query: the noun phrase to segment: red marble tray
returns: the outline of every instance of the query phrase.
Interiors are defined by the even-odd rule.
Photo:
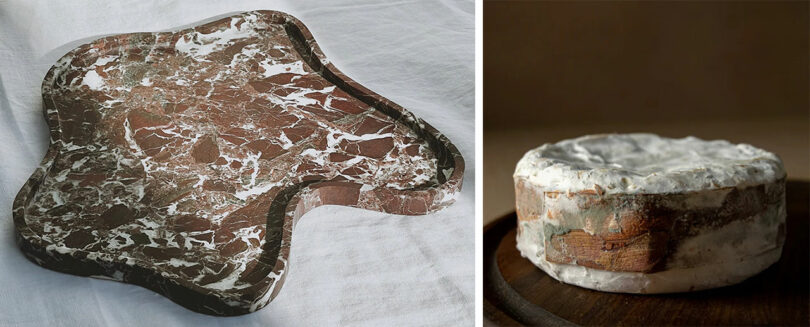
[[[256,10],[176,32],[124,34],[102,38],[69,52],[52,67],[43,83],[44,112],[50,129],[50,147],[41,164],[14,199],[13,214],[19,247],[30,260],[49,269],[78,275],[108,278],[147,287],[194,311],[217,315],[238,315],[261,309],[277,295],[286,276],[292,231],[296,220],[316,206],[334,204],[407,215],[422,215],[449,205],[460,188],[465,164],[460,153],[445,136],[406,110],[346,77],[326,59],[307,28],[292,16],[278,12]]]

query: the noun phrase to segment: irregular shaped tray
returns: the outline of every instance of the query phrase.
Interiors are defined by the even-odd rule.
[[[102,38],[69,52],[50,69],[42,85],[45,114],[50,130],[50,147],[41,164],[17,195],[13,208],[18,245],[29,259],[49,269],[78,275],[108,278],[142,286],[164,295],[191,310],[213,315],[238,315],[261,309],[278,293],[286,275],[292,230],[297,219],[313,208],[328,204],[350,206],[398,214],[420,215],[448,206],[461,186],[464,164],[461,155],[445,136],[403,108],[365,88],[342,74],[325,58],[306,26],[289,14],[255,10],[177,32],[124,34]]]
[[[778,262],[759,274],[739,284],[704,291],[670,294],[628,294],[601,292],[562,283],[554,279],[522,257],[516,247],[516,213],[511,213],[487,225],[484,230],[484,325],[570,326],[574,325],[623,326],[688,326],[769,325],[786,326],[807,324],[810,305],[808,295],[810,264],[807,259],[807,249],[810,245],[808,230],[810,226],[810,204],[807,200],[810,195],[810,182],[789,179],[786,184],[787,231],[782,257]]]

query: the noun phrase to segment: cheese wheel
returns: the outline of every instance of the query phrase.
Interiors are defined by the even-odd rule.
[[[785,236],[785,173],[781,160],[774,154],[746,144],[733,144],[723,140],[707,141],[692,137],[673,139],[650,134],[611,134],[586,136],[541,146],[526,153],[517,165],[514,175],[518,222],[517,247],[520,253],[552,277],[562,282],[602,291],[630,293],[663,293],[693,291],[735,284],[764,270],[780,258]]]

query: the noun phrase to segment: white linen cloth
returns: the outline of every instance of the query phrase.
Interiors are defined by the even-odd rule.
[[[472,325],[474,321],[474,1],[398,1],[346,0],[301,1],[16,1],[0,1],[0,326],[279,326],[284,325],[309,326],[352,325],[385,326],[436,325]],[[461,151],[467,164],[463,190],[453,206],[427,216],[399,216],[342,207],[321,207],[303,216],[293,235],[289,274],[280,295],[265,308],[253,314],[236,317],[215,317],[192,312],[149,290],[134,285],[57,273],[27,261],[15,244],[11,211],[14,197],[41,160],[48,145],[47,126],[42,114],[41,81],[52,64],[69,50],[102,36],[122,33],[175,30],[234,13],[259,9],[281,10],[297,17],[307,25],[329,59],[342,71],[365,86],[415,113],[447,135]]]

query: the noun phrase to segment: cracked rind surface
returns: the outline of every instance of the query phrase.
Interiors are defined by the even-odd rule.
[[[50,129],[50,145],[44,160],[15,198],[13,210],[18,245],[29,259],[47,268],[79,275],[113,279],[147,287],[190,309],[213,315],[237,315],[259,310],[277,296],[286,275],[293,224],[304,214],[319,205],[343,205],[398,214],[422,215],[450,205],[462,182],[464,163],[460,153],[445,136],[404,109],[347,78],[327,60],[304,25],[289,14],[256,10],[176,32],[124,34],[102,38],[69,52],[52,67],[43,83],[44,112]]]
[[[634,293],[658,293],[681,292],[731,285],[759,273],[779,259],[785,236],[785,195],[784,172],[777,172],[778,178],[764,183],[741,183],[738,187],[708,188],[702,191],[642,193],[605,192],[606,188],[592,182],[593,190],[559,191],[559,185],[537,185],[538,178],[528,178],[524,171],[515,175],[516,203],[518,222],[517,246],[521,254],[554,278],[567,283],[604,291]]]

